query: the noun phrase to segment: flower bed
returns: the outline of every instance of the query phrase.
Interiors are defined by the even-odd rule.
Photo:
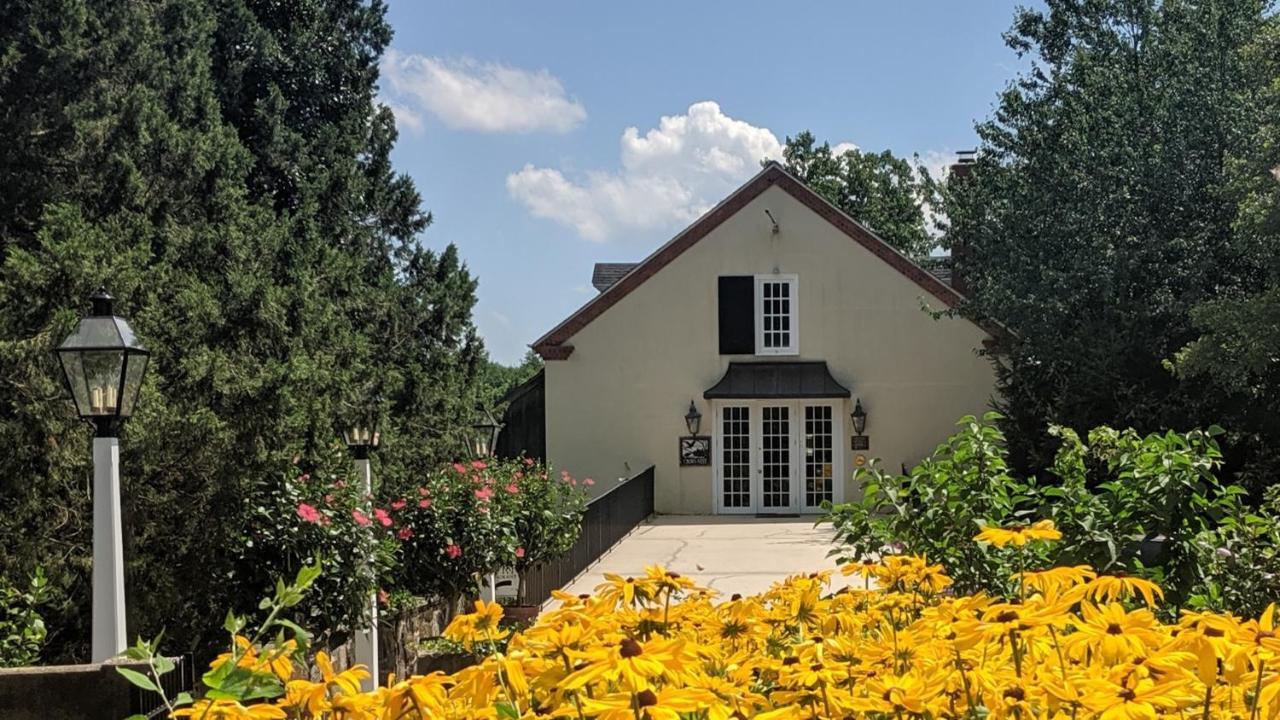
[[[842,718],[1250,718],[1273,718],[1280,714],[1280,645],[1271,608],[1257,621],[1204,612],[1184,612],[1176,624],[1161,623],[1151,607],[1162,597],[1159,587],[1146,579],[1099,575],[1085,566],[1030,570],[1015,575],[1013,597],[951,594],[943,568],[918,557],[894,556],[845,566],[841,572],[862,576],[853,588],[827,593],[830,571],[794,576],[758,596],[719,599],[687,578],[654,566],[638,579],[610,576],[592,597],[561,596],[562,605],[521,633],[502,628],[500,606],[477,602],[476,612],[455,617],[446,635],[486,655],[480,664],[457,672],[397,680],[371,694],[356,691],[362,668],[335,673],[321,654],[322,678],[287,680],[281,698],[247,708],[234,701],[201,701],[181,714],[198,718],[214,707],[228,714],[206,717],[305,718],[600,718],[607,720]],[[977,540],[1019,553],[1058,536],[1050,522],[984,530]],[[287,679],[282,654],[269,648],[247,651],[237,662]]]

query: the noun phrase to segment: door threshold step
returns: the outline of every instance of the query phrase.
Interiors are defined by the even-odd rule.
[[[798,518],[801,516],[797,513],[757,513],[755,517],[762,519],[769,518]]]

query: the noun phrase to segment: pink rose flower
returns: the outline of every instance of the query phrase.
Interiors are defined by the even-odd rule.
[[[533,466],[535,463],[534,459],[530,458],[524,458],[522,463],[526,466]]]
[[[524,547],[517,547],[515,551],[515,556],[518,558],[524,558],[526,553]]]
[[[583,480],[583,484],[589,487],[589,486],[593,486],[596,482],[592,479],[590,478],[586,478]]]
[[[310,478],[310,474],[304,473],[297,478],[297,482],[302,483],[306,483]]]
[[[466,474],[466,467],[460,463],[453,463],[453,469],[457,472],[461,474]]]
[[[315,507],[305,503],[300,503],[297,507],[297,513],[299,517],[305,521],[313,523],[318,523],[321,517]]]
[[[358,525],[365,526],[370,525],[370,520],[366,514],[357,509],[353,509],[351,513],[354,520]]]
[[[412,537],[414,533],[412,528],[409,526],[403,526],[397,533],[396,537],[401,541],[406,541]]]
[[[407,501],[402,498],[395,501],[391,504],[391,508],[395,510],[401,510],[407,505]]]
[[[431,500],[424,498],[418,502],[418,507],[425,509],[431,507]]]
[[[430,494],[429,489],[425,487],[421,487],[417,490],[420,496],[425,497]]]
[[[326,494],[323,499],[327,505],[332,505],[334,501],[334,496],[331,494]]]
[[[519,492],[519,488],[517,484],[513,482],[505,486],[505,491],[511,494],[515,494]]]
[[[389,514],[383,508],[376,508],[374,512],[375,517],[382,526],[387,527],[392,526],[392,520]]]
[[[474,491],[475,496],[476,498],[486,502],[490,500],[494,493],[491,487],[484,487]]]
[[[383,589],[379,589],[378,594],[378,600],[380,604],[385,605],[389,602],[389,594]]]
[[[488,467],[486,463],[480,460],[475,460],[471,462],[471,467],[478,470],[482,470]]]
[[[452,559],[456,559],[462,555],[462,549],[456,544],[450,544],[446,549],[446,555]]]

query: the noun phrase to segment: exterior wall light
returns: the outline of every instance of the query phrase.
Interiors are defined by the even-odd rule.
[[[693,401],[691,399],[688,411],[684,417],[689,434],[693,436],[697,436],[700,428],[700,423],[702,416]]]
[[[855,402],[855,407],[851,414],[852,425],[856,435],[864,435],[866,426],[867,414],[862,405],[859,397]]]

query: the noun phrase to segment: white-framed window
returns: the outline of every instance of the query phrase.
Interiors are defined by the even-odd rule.
[[[798,279],[796,275],[756,275],[755,309],[756,355],[795,355],[799,353],[798,329]]]

